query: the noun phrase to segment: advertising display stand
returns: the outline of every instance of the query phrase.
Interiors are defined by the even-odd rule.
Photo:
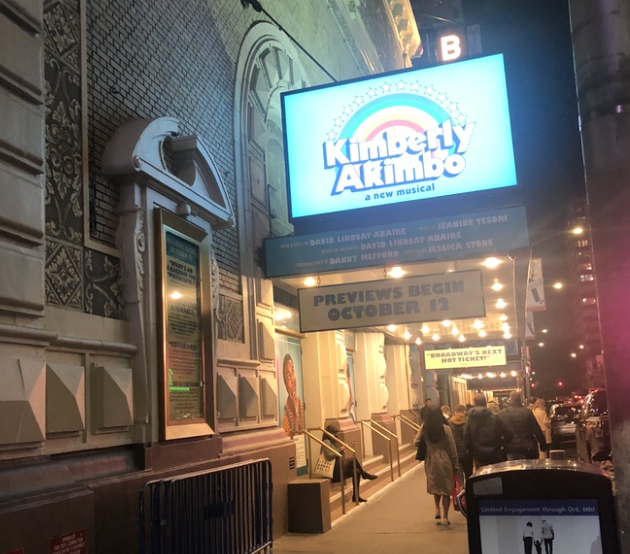
[[[565,552],[591,554],[616,554],[620,552],[611,479],[599,468],[582,462],[566,460],[518,460],[483,467],[473,474],[466,483],[466,504],[470,554],[503,554],[507,552],[529,554],[548,554]]]

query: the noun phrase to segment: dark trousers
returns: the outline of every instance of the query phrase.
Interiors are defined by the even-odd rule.
[[[473,471],[473,461],[471,456],[467,456],[465,457],[459,458],[459,464],[464,477],[462,484],[464,484],[468,478],[469,478]]]
[[[545,550],[545,554],[553,554],[553,539],[547,538],[544,539]]]
[[[537,554],[542,554],[542,543],[539,541],[535,541],[534,544]]]
[[[353,496],[358,496],[360,479],[364,472],[363,468],[358,460],[356,462],[356,473],[353,477],[354,469],[354,465],[353,458],[344,460],[343,471],[344,480],[352,476],[353,490]],[[340,463],[341,458],[336,458],[332,479],[331,481],[335,483],[340,482],[341,478]]]
[[[533,537],[525,537],[523,538],[524,546],[524,550],[525,554],[532,554]]]

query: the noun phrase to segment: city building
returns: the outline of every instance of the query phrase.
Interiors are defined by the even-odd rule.
[[[288,532],[288,484],[306,471],[309,444],[302,431],[336,423],[350,444],[361,442],[360,420],[370,419],[394,433],[397,414],[415,418],[425,395],[450,404],[467,401],[472,389],[496,389],[482,380],[505,379],[514,387],[522,376],[526,286],[530,257],[525,211],[517,194],[482,191],[459,199],[381,209],[341,220],[315,218],[299,224],[289,216],[281,93],[410,68],[422,45],[409,0],[269,2],[250,0],[176,2],[55,0],[1,1],[0,32],[8,45],[0,56],[0,182],[5,200],[0,207],[0,261],[5,271],[0,286],[0,529],[0,552],[45,551],[65,542],[89,552],[138,552],[138,496],[146,482],[263,458],[271,460],[274,536]],[[445,120],[427,143],[452,149],[443,161],[425,160],[429,172],[442,164],[457,175],[472,127],[453,101]],[[332,305],[351,298],[333,287],[360,283],[355,296],[408,295],[407,301],[347,312]],[[375,310],[410,313],[395,328],[356,319]],[[504,132],[490,148],[499,165],[512,157],[504,118],[496,117]],[[315,310],[305,310],[302,300],[327,307],[323,319],[355,318],[351,325],[323,325]],[[364,254],[325,253],[322,249],[336,238]],[[386,455],[382,444],[368,432],[366,451]],[[291,265],[315,251],[308,273]],[[321,297],[302,281],[308,277],[330,296]],[[406,255],[401,266],[387,262],[398,251]],[[340,150],[331,145],[329,154],[347,166]],[[448,100],[430,91],[431,107]],[[428,139],[418,130],[409,149]],[[512,166],[503,187],[516,185]]]
[[[574,333],[577,343],[574,348],[574,352],[585,374],[586,384],[590,387],[605,386],[605,380],[602,353],[601,333],[597,300],[596,275],[594,268],[593,247],[587,208],[586,200],[576,200],[571,204],[568,219],[567,260],[568,278],[567,289],[575,327]]]

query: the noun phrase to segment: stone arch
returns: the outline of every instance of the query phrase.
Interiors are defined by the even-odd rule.
[[[263,237],[285,235],[294,231],[288,221],[286,190],[285,185],[280,93],[291,89],[302,88],[306,85],[306,73],[301,63],[296,49],[287,36],[274,26],[264,21],[252,26],[243,42],[237,66],[235,100],[235,134],[239,139],[236,154],[237,180],[244,185],[239,188],[239,215],[243,215],[247,210],[252,209],[251,226],[248,230],[255,248],[260,247]],[[269,181],[268,160],[270,153],[274,158],[273,183]],[[283,166],[278,170],[277,163]]]

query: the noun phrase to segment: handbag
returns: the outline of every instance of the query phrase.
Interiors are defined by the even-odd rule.
[[[426,441],[425,440],[424,435],[421,435],[417,448],[417,452],[415,458],[416,460],[420,461],[424,461],[426,457],[427,451]]]
[[[460,511],[460,506],[458,502],[458,497],[464,489],[458,473],[455,473],[453,479],[452,496],[453,506],[456,511]]]
[[[323,478],[332,479],[334,471],[336,459],[328,460],[322,451],[319,456],[317,460],[313,469],[313,476],[321,477]]]

